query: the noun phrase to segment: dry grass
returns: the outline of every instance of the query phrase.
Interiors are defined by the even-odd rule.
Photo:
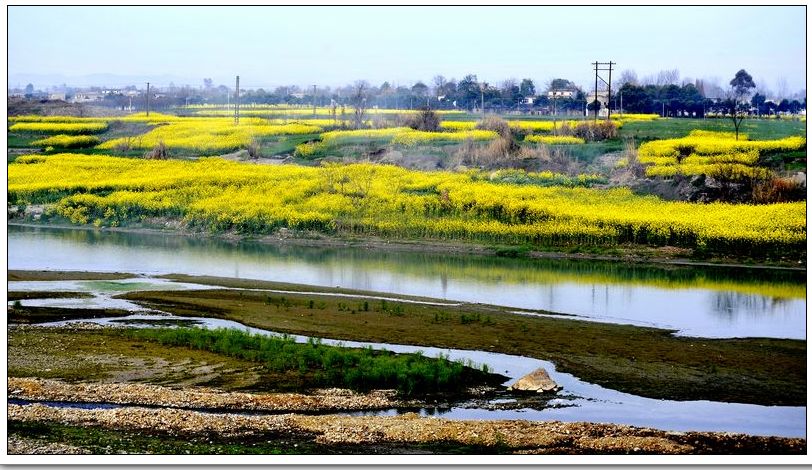
[[[806,189],[803,184],[790,178],[772,178],[767,180],[754,183],[752,191],[753,201],[758,204],[766,204],[786,202],[801,201],[805,199],[806,195]]]

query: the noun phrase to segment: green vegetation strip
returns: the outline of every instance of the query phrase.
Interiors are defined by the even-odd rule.
[[[711,339],[676,337],[668,330],[511,314],[506,309],[481,305],[445,306],[322,296],[315,294],[280,294],[234,290],[207,290],[201,291],[128,293],[122,297],[165,311],[186,316],[205,316],[229,319],[247,325],[279,332],[338,339],[490,351],[524,356],[553,361],[559,370],[573,374],[583,380],[621,391],[654,398],[685,400],[708,400],[775,405],[804,405],[806,401],[806,346],[804,341],[775,339]]]
[[[373,389],[396,389],[403,394],[460,392],[466,387],[487,382],[497,386],[505,377],[488,374],[486,366],[481,372],[459,363],[441,359],[426,358],[419,354],[396,354],[384,351],[326,346],[313,339],[306,344],[295,343],[292,338],[255,335],[232,329],[209,330],[196,328],[130,330],[129,334],[136,338],[156,341],[162,344],[192,348],[261,363],[266,368],[276,372],[298,370],[302,375],[314,370],[313,381],[320,386],[341,387],[365,391]]]
[[[730,119],[661,119],[653,121],[631,121],[625,123],[619,132],[620,138],[633,138],[639,141],[686,137],[691,130],[702,130],[722,132],[731,132],[735,129]],[[755,140],[768,140],[806,134],[806,123],[800,121],[778,120],[762,120],[748,119],[743,122],[740,131],[748,135]]]

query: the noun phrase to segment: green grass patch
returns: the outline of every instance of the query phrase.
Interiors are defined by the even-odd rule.
[[[288,154],[293,154],[296,146],[306,142],[318,139],[319,134],[305,134],[301,135],[279,136],[263,140],[261,144],[261,155],[267,157]]]
[[[735,127],[730,119],[717,119],[662,119],[651,121],[627,121],[619,131],[620,138],[633,138],[639,142],[653,140],[678,138],[687,136],[691,130],[702,130],[722,132],[735,132]],[[748,135],[751,140],[767,140],[778,139],[791,136],[806,135],[806,122],[786,120],[771,120],[745,119],[740,128],[740,132]]]
[[[8,148],[35,148],[36,146],[31,143],[47,135],[38,134],[20,133],[9,132],[7,135],[7,144]]]
[[[441,359],[426,358],[420,354],[397,354],[369,349],[344,348],[324,345],[317,340],[311,340],[306,344],[295,343],[292,338],[255,335],[232,329],[211,330],[196,328],[178,328],[174,329],[149,329],[133,330],[128,332],[133,338],[151,340],[166,345],[187,347],[260,363],[273,372],[298,371],[302,374],[314,372],[313,381],[321,386],[342,387],[365,391],[373,389],[395,389],[406,395],[433,393],[459,392],[472,385],[484,382],[499,383],[505,378],[473,369],[460,363]]]

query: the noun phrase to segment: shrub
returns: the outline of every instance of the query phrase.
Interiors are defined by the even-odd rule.
[[[113,149],[116,153],[117,152],[121,153],[129,151],[132,147],[132,137],[128,137],[120,139],[115,145]]]
[[[481,121],[477,123],[476,128],[477,129],[493,131],[500,135],[503,138],[512,138],[511,131],[509,124],[504,120],[498,117],[492,116],[487,116]]]
[[[164,159],[168,157],[168,150],[166,146],[163,141],[159,141],[150,152],[145,153],[145,158],[150,159]]]
[[[466,140],[454,154],[456,160],[459,164],[483,167],[493,167],[502,165],[518,158],[519,154],[513,151],[515,143],[511,139],[507,139],[500,137],[491,141],[485,145],[476,144],[472,139]]]
[[[806,199],[806,188],[801,182],[788,178],[773,178],[758,182],[753,185],[753,202],[760,204],[768,204],[785,202],[802,201]]]
[[[261,155],[261,145],[258,139],[253,138],[247,147],[248,153],[251,159],[258,160]]]
[[[440,119],[437,113],[428,108],[424,108],[417,113],[418,114],[409,115],[406,121],[406,126],[416,130],[436,132],[441,130]]]
[[[591,121],[586,121],[578,123],[574,128],[571,128],[572,135],[580,138],[586,141],[597,141],[611,139],[617,137],[617,127],[613,122],[604,120],[596,123]]]

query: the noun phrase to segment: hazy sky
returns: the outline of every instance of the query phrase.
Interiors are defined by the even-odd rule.
[[[632,68],[641,77],[665,69],[679,69],[682,77],[718,77],[723,86],[742,68],[774,90],[782,77],[791,92],[805,88],[806,48],[806,7],[712,7],[694,6],[670,7],[276,7],[8,7],[8,48],[9,74],[60,74],[70,77],[97,73],[183,77],[197,87],[205,76],[230,86],[238,73],[243,86],[272,88],[284,84],[336,86],[363,78],[377,85],[385,80],[409,85],[420,79],[429,84],[435,74],[458,78],[470,73],[494,84],[506,78],[533,78],[538,84],[554,77],[565,77],[585,86],[592,82],[590,62],[614,60],[619,71]]]

